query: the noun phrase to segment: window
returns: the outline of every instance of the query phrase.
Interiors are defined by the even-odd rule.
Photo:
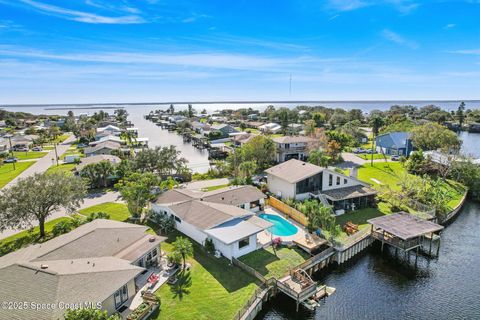
[[[337,176],[336,179],[336,185],[340,185],[341,181],[341,178]]]
[[[239,242],[239,249],[241,249],[245,247],[249,246],[249,240],[250,240],[248,236],[247,238],[241,239]]]
[[[114,295],[115,308],[118,309],[124,302],[128,300],[128,288],[126,283],[125,285],[115,292]]]
[[[333,185],[333,175],[331,174],[329,174],[329,181],[328,185],[331,186]]]
[[[347,184],[348,182],[348,181],[345,177],[344,179],[344,184]]]
[[[176,216],[174,216],[174,218],[176,222],[181,223],[181,219]]]

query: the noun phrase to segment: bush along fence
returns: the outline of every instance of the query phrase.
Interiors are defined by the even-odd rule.
[[[267,200],[267,204],[276,209],[280,211],[295,221],[306,227],[308,224],[308,220],[306,216],[301,212],[291,207],[285,203],[278,199],[272,196],[270,196]]]

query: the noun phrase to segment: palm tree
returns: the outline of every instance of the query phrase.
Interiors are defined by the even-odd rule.
[[[174,251],[172,251],[182,256],[183,264],[183,269],[185,269],[186,265],[186,258],[192,256],[193,254],[193,246],[191,242],[186,238],[182,237],[177,237],[175,241],[172,244]]]
[[[98,179],[100,182],[100,186],[107,187],[108,178],[114,174],[114,168],[111,162],[107,161],[102,161],[98,163],[97,163],[95,167],[95,169]]]
[[[244,161],[246,162],[242,162],[239,166],[239,169],[243,176],[247,182],[252,179],[251,178],[251,177],[255,172],[257,168],[257,166],[255,162],[253,161]]]

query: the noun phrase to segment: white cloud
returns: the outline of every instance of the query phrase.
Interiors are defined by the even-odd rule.
[[[371,4],[366,1],[358,0],[329,0],[328,3],[328,7],[335,10],[340,11],[350,11],[365,7],[370,5]]]
[[[461,54],[470,55],[480,55],[480,49],[464,49],[466,50],[462,50],[448,51],[451,53]]]
[[[392,7],[399,12],[403,14],[409,14],[420,6],[420,5],[412,0],[328,0],[327,3],[327,8],[331,10],[338,11],[351,11],[367,7],[383,5],[393,6]]]
[[[389,41],[390,41],[397,44],[408,47],[412,49],[416,49],[420,46],[416,43],[417,42],[411,41],[398,34],[388,29],[384,29],[382,32],[382,36]]]
[[[145,21],[143,18],[137,15],[130,15],[113,17],[101,15],[75,10],[60,7],[31,0],[20,0],[20,2],[33,8],[36,10],[45,14],[51,15],[70,20],[87,23],[98,24],[133,24],[144,23]]]
[[[451,29],[457,26],[456,25],[456,24],[451,23],[446,25],[442,28],[445,29]]]

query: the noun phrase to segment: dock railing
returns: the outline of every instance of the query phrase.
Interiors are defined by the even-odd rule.
[[[360,229],[360,230],[343,241],[339,242],[336,242],[334,247],[339,251],[343,251],[354,245],[365,238],[371,235],[371,228],[367,227],[366,228]]]

